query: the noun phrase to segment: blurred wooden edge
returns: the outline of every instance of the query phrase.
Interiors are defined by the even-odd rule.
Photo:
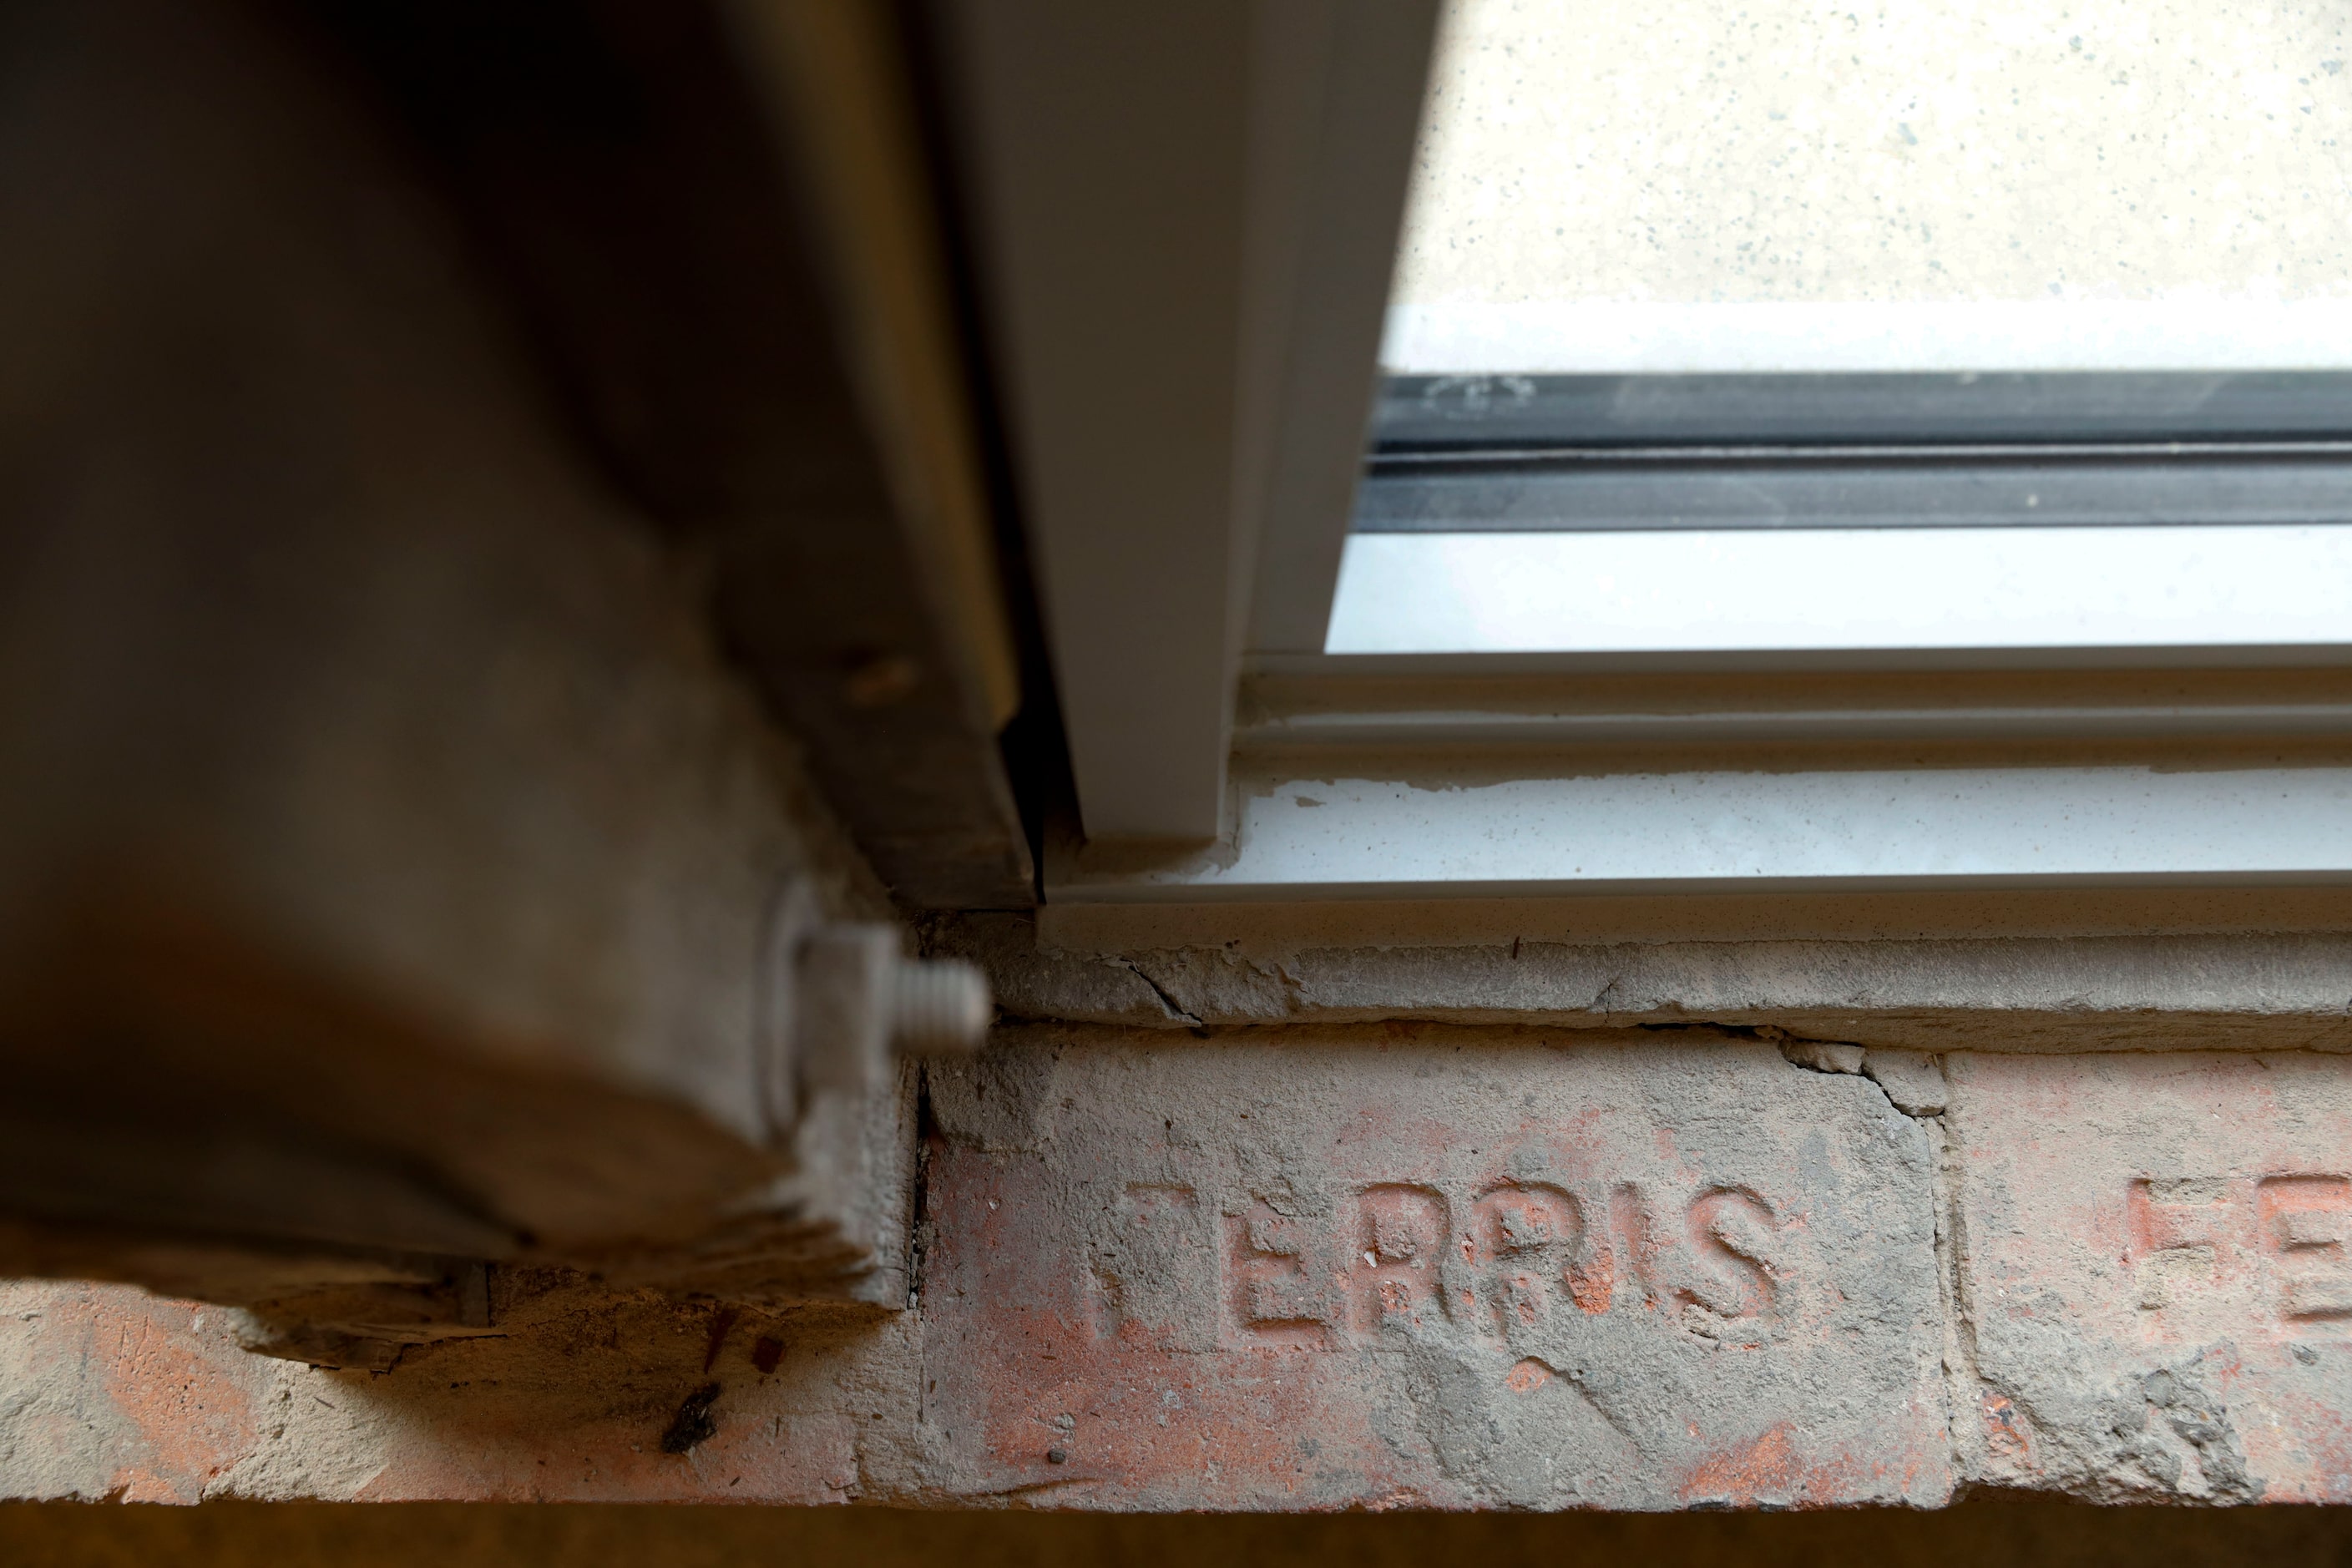
[[[887,475],[931,598],[992,731],[1003,729],[1019,706],[1021,679],[1000,576],[968,391],[969,369],[952,316],[936,180],[922,155],[903,45],[887,8],[872,0],[728,0],[726,6],[754,81],[819,219],[813,226],[823,269],[842,307],[844,350],[880,438]]]

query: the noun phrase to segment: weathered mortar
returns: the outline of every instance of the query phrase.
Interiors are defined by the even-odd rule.
[[[1572,943],[1531,940],[1456,945],[1198,944],[1104,952],[1057,948],[1041,940],[1029,916],[986,914],[940,920],[926,933],[932,950],[971,957],[990,969],[1003,1011],[1014,1017],[1155,1027],[1222,1027],[1398,1020],[1597,1029],[1696,1022],[1779,1027],[1798,1036],[1924,1049],[2080,1050],[2166,1048],[2352,1049],[2352,935],[2332,932],[1904,941],[1776,941]]]

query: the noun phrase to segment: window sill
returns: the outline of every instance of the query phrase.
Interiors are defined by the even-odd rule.
[[[1048,852],[1046,895],[1050,903],[1825,891],[2070,886],[2352,884],[2352,765],[1941,767],[1495,774],[1491,768],[1429,765],[1409,773],[1309,765],[1235,771],[1235,833],[1228,845],[1153,856],[1111,847]]]

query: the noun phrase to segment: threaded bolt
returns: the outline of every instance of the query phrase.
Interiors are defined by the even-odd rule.
[[[976,964],[959,959],[899,959],[892,968],[887,998],[889,1031],[892,1043],[900,1053],[921,1056],[963,1054],[977,1050],[984,1042],[993,1010],[987,979]]]

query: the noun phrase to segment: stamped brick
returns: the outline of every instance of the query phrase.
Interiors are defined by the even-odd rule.
[[[1018,1495],[1066,1506],[1146,1508],[1612,1507],[1943,1501],[1949,1489],[1929,1136],[1867,1079],[1803,1071],[1769,1047],[1721,1039],[1570,1048],[1402,1036],[1365,1042],[1138,1048],[1072,1038],[1011,1048],[933,1083],[942,1142],[929,1165],[924,1409],[938,1485],[953,1496]]]
[[[2325,1055],[1956,1056],[1948,1060],[1960,1259],[1979,1421],[1960,1426],[1962,1461],[1988,1480],[2109,1496],[2157,1494],[2210,1500],[2352,1500],[2352,1059]]]

